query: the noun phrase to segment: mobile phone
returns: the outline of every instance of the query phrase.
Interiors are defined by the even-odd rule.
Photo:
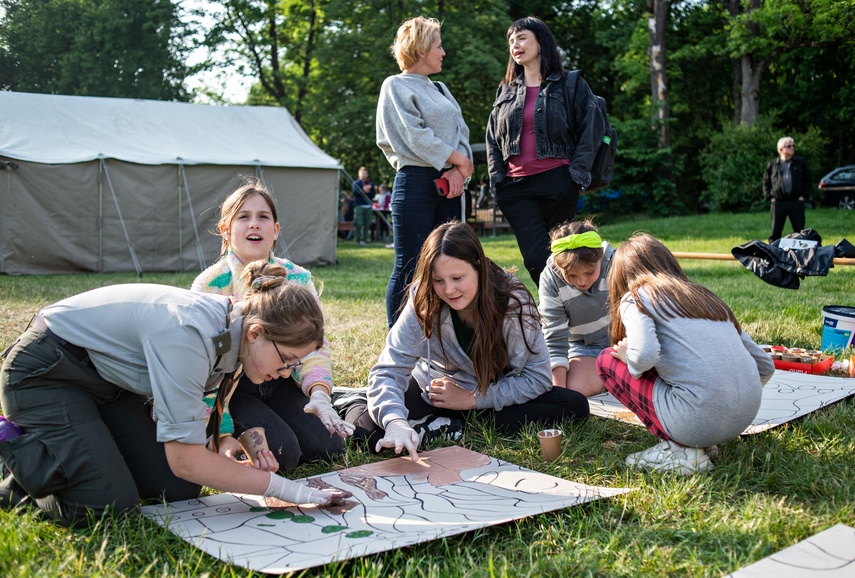
[[[443,177],[434,180],[437,191],[440,196],[447,196],[450,191],[450,186],[447,178]]]

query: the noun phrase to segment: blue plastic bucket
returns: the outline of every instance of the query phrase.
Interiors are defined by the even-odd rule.
[[[855,307],[842,306],[836,305],[823,306],[822,312],[823,320],[822,342],[821,347],[822,351],[834,350],[838,353],[842,352],[853,343],[853,336],[855,336]]]

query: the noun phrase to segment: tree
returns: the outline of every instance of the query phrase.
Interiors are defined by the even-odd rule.
[[[189,71],[183,62],[190,47],[185,40],[190,31],[180,22],[178,8],[169,0],[81,0],[74,2],[59,0],[1,0],[0,5],[5,13],[0,24],[0,89],[59,94],[182,100],[189,99],[183,85]]]
[[[375,144],[375,115],[380,86],[386,77],[400,72],[388,49],[402,20],[420,14],[441,19],[443,44],[447,53],[441,73],[434,77],[446,83],[460,104],[474,142],[482,141],[495,90],[503,73],[507,55],[504,34],[510,21],[499,3],[481,0],[459,5],[440,1],[433,5],[412,0],[285,0],[280,2],[260,0],[228,0],[217,4],[220,10],[219,22],[206,41],[211,48],[227,46],[228,58],[244,62],[258,82],[251,92],[248,103],[285,105],[313,140],[352,172],[359,166],[366,165],[376,182],[391,180],[392,170]]]
[[[736,95],[735,108],[738,112],[737,121],[751,126],[760,115],[760,91],[763,75],[769,65],[786,53],[805,48],[822,46],[833,47],[845,42],[851,46],[855,38],[855,3],[848,0],[720,0],[726,7],[731,19],[726,32],[725,50],[739,65],[734,69],[735,83],[742,87]]]
[[[647,0],[647,9],[650,14],[648,18],[649,50],[649,64],[651,88],[651,100],[654,116],[660,131],[660,143],[663,148],[670,147],[668,91],[666,27],[670,10],[670,0]]]

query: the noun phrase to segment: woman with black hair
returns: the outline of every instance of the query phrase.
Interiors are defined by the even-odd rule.
[[[516,236],[527,270],[536,284],[550,254],[549,230],[574,218],[579,195],[591,182],[590,168],[598,144],[593,135],[602,135],[605,124],[589,85],[579,75],[573,103],[568,102],[567,72],[563,68],[555,38],[545,23],[535,17],[527,17],[513,22],[507,33],[510,54],[506,74],[499,87],[487,128],[487,153],[491,184],[495,189],[497,203]]]

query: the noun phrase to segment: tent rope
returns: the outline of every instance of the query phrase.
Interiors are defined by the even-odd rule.
[[[112,183],[110,178],[108,169],[104,158],[100,157],[99,159],[115,204],[120,223],[125,236],[133,264],[137,273],[138,277],[142,277],[143,273],[134,248],[129,236]]]
[[[195,238],[195,242],[200,269],[204,271],[206,269],[204,255],[198,231],[198,228],[192,203],[184,164],[180,162],[179,168],[186,196]],[[179,255],[182,251],[182,248],[179,248]]]

